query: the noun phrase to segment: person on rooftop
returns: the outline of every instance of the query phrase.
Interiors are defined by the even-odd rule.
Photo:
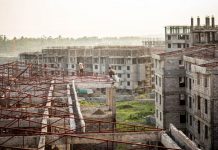
[[[108,70],[110,78],[113,79],[112,85],[113,84],[116,82],[119,82],[119,79],[117,75],[116,74],[115,70],[113,69],[111,68],[113,67],[109,67],[109,72]]]
[[[79,63],[79,75],[82,76],[84,75],[84,67],[83,63]]]

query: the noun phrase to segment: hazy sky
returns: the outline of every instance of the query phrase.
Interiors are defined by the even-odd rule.
[[[218,0],[0,0],[0,35],[3,34],[9,37],[32,36],[37,37],[41,37],[42,35],[55,37],[59,35],[66,37],[95,36],[134,36],[157,35],[164,35],[164,26],[169,25],[189,25],[191,16],[195,17],[200,16],[202,20],[201,19],[202,24],[206,15],[213,15],[218,19]]]

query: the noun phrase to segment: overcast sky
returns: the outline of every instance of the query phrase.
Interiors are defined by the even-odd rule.
[[[5,35],[11,38],[15,36],[18,37],[22,36],[35,37],[40,37],[43,35],[56,37],[61,34],[64,37],[98,36],[102,37],[109,36],[135,36],[158,35],[164,35],[164,26],[169,25],[189,25],[191,16],[195,17],[200,16],[203,24],[206,15],[213,15],[218,19],[218,0],[0,0],[0,35]]]

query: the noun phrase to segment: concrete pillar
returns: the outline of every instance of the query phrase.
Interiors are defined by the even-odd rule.
[[[211,19],[211,25],[213,29],[215,26],[215,19],[213,15]]]
[[[75,149],[73,148],[73,144],[70,144],[70,150],[71,150]]]
[[[197,20],[197,26],[200,27],[200,19],[198,15]]]
[[[106,89],[106,94],[107,98],[106,103],[109,107],[110,112],[112,109],[112,88],[111,87]]]
[[[116,96],[115,98],[116,94],[116,90],[115,87],[112,87],[111,90],[111,99],[112,113],[113,120],[115,123],[116,119]]]
[[[109,90],[110,89],[106,88],[106,103],[107,107],[109,104],[109,101],[108,103],[109,99]]]
[[[212,32],[212,42],[215,42],[215,32]]]
[[[210,19],[208,15],[205,19],[205,23],[207,29],[208,28],[210,27]]]
[[[207,35],[207,43],[210,43],[211,39],[210,41],[210,32],[208,32]]]
[[[194,23],[193,17],[191,17],[191,29],[193,29]]]
[[[199,34],[199,40],[198,40],[200,44],[201,42],[201,33],[199,31],[198,36]]]

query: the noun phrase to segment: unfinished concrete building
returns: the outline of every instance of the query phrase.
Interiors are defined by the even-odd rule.
[[[218,29],[216,25],[215,24],[215,19],[212,15],[211,19],[210,18],[208,15],[205,19],[205,25],[201,25],[200,21],[200,17],[197,17],[197,24],[194,23],[194,18],[191,18],[191,25],[189,26],[166,26],[165,29],[165,46],[167,51],[177,50],[190,47],[193,46],[199,45],[212,44],[218,42]],[[211,20],[211,24],[210,25],[210,20]]]
[[[191,37],[190,26],[166,26],[165,29],[165,47],[167,51],[178,50],[183,48],[190,47],[191,45]]]
[[[139,88],[146,90],[151,90],[153,86],[154,82],[153,73],[153,67],[151,59],[151,53],[157,53],[161,51],[160,49],[156,49],[146,48],[142,46],[97,46],[95,47],[55,47],[43,49],[41,54],[36,53],[32,54],[24,53],[20,54],[20,61],[25,62],[31,62],[36,61],[40,64],[45,65],[52,68],[62,68],[65,74],[72,75],[77,75],[79,68],[78,63],[80,62],[84,64],[85,68],[85,74],[93,74],[93,72],[96,76],[99,74],[107,74],[109,65],[116,70],[121,82],[119,88],[120,89],[129,90],[133,90]],[[35,55],[35,59],[36,60],[32,59],[32,55]],[[58,74],[60,72],[52,72]]]
[[[105,75],[94,76],[87,75],[84,77],[68,75],[63,74],[64,70],[51,68],[38,64],[34,64],[18,62],[12,62],[0,66],[0,92],[1,96],[0,101],[0,149],[4,150],[23,149],[33,150],[38,149],[42,150],[73,149],[104,149],[109,150],[115,149],[120,146],[126,149],[147,149],[151,150],[156,149],[182,149],[161,129],[144,126],[121,123],[114,120],[115,110],[115,91],[113,86],[111,86],[111,80]],[[82,111],[76,91],[76,87],[85,87],[96,88],[108,88],[108,99],[102,109],[106,114],[102,116],[93,114],[93,108],[90,112]],[[178,138],[179,131],[171,125],[171,134]],[[53,71],[60,71],[60,74],[53,74]],[[85,115],[87,113],[90,115]]]
[[[143,46],[147,47],[148,48],[162,49],[162,51],[165,47],[165,42],[162,38],[158,37],[152,37],[154,38],[150,37],[146,37],[145,40],[142,41]]]
[[[206,16],[205,21],[205,25],[201,25],[200,23],[200,19],[201,18],[197,17],[197,25],[194,25],[194,20],[195,19],[191,18],[191,27],[192,39],[192,45],[210,44],[212,44],[218,42],[218,28],[215,24],[215,19],[213,15],[211,18],[208,16]],[[211,20],[211,24],[210,22]]]
[[[195,47],[153,55],[155,67],[155,74],[156,82],[155,86],[156,96],[156,101],[155,105],[156,109],[156,126],[162,128],[167,129],[170,123],[174,124],[178,128],[182,130],[192,141],[194,141],[199,148],[207,150],[214,149],[218,149],[218,118],[216,114],[218,113],[218,87],[217,89],[218,78],[217,74],[218,68],[217,66],[218,62],[218,49],[214,46],[202,46],[198,47]]]

